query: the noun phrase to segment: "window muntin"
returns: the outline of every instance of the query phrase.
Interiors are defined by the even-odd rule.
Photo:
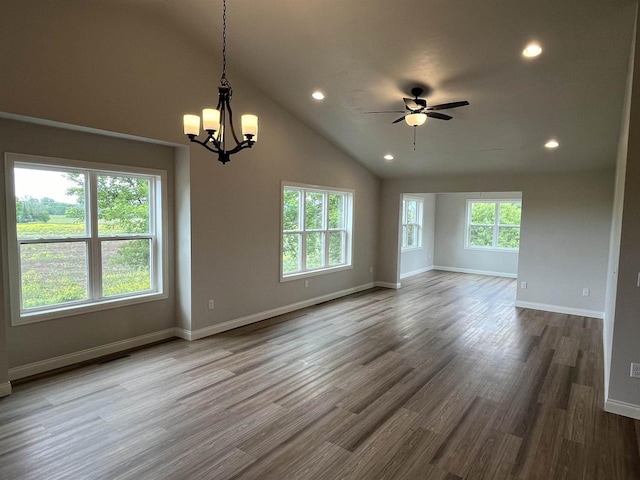
[[[423,199],[417,197],[403,196],[402,211],[402,250],[418,249],[422,247],[422,230],[423,208]]]
[[[281,278],[284,279],[301,275],[321,273],[327,271],[351,267],[351,236],[352,224],[351,217],[353,193],[349,191],[294,184],[283,184],[282,201],[282,233]]]
[[[14,324],[28,323],[112,306],[162,297],[166,276],[163,265],[166,254],[163,241],[166,210],[163,206],[164,172],[6,153],[8,224],[16,226],[9,229],[9,266],[12,272],[11,295],[12,319]]]
[[[513,199],[505,200],[467,200],[467,231],[466,248],[483,249],[518,251],[519,247],[522,201]]]

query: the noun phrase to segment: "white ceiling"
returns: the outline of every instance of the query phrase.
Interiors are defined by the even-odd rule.
[[[553,172],[613,167],[615,160],[637,2],[629,0],[322,0],[228,0],[228,74],[232,83],[234,70],[250,77],[258,88],[375,173],[386,178],[425,174]],[[212,52],[212,62],[219,62],[222,0],[124,0],[169,19]],[[432,104],[468,99],[470,106],[446,111],[455,118],[449,121],[430,120],[417,130],[417,148],[413,151],[413,129],[404,123],[390,125],[399,115],[392,114],[366,115],[365,110],[402,110],[402,99],[414,85],[429,85],[433,90],[427,101]],[[545,51],[537,59],[524,59],[520,53],[529,41],[538,41]],[[553,136],[562,144],[556,151],[547,151],[542,145]],[[327,98],[320,104],[309,96],[316,87],[324,91]],[[388,164],[382,157],[389,152],[397,158]]]

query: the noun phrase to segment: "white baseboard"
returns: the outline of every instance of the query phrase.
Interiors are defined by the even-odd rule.
[[[423,273],[430,271],[434,269],[433,265],[430,266],[410,271],[400,275],[400,279],[408,278],[409,277]]]
[[[11,384],[8,380],[7,382],[1,383],[0,384],[0,398],[3,397],[8,396],[12,393],[12,389]]]
[[[132,348],[174,337],[176,337],[175,328],[168,329],[96,347],[48,359],[9,369],[9,376],[10,380],[14,380],[30,376],[71,365]]]
[[[605,411],[608,412],[640,420],[640,406],[638,405],[628,403],[610,399],[605,400]]]
[[[469,269],[453,267],[443,266],[439,266],[435,265],[431,268],[434,270],[446,271],[451,272],[464,273],[489,276],[493,276],[511,278],[517,278],[517,273],[498,272],[481,270]]]
[[[348,289],[299,302],[285,306],[243,317],[194,331],[190,331],[179,327],[172,328],[72,353],[48,359],[9,369],[9,380],[14,380],[79,363],[107,355],[174,337],[185,339],[191,341],[218,333],[236,328],[317,304],[375,287],[373,282]],[[0,397],[7,391],[6,396],[12,392],[9,382],[7,386],[0,383]]]
[[[581,316],[586,317],[603,319],[604,315],[604,312],[566,307],[563,306],[546,304],[534,302],[516,301],[515,306],[517,307],[544,311],[558,313]]]
[[[401,283],[394,283],[386,282],[376,281],[374,286],[380,287],[393,289],[397,289],[401,288]]]
[[[338,298],[375,287],[373,283],[369,283],[363,285],[321,296],[284,306],[250,315],[207,327],[192,331],[187,330],[180,328],[175,328],[175,335],[181,338],[192,341],[226,331],[244,326],[270,318]]]

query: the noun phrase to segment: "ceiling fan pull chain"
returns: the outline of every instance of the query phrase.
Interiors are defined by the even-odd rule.
[[[415,152],[416,148],[416,134],[417,128],[418,127],[414,126],[413,139],[413,149]]]

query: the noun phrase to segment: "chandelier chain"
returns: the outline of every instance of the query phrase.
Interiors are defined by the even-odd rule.
[[[223,64],[221,80],[221,85],[225,85],[231,87],[229,82],[226,77],[226,21],[227,17],[226,8],[226,0],[223,0],[223,20],[222,43],[222,50]]]

